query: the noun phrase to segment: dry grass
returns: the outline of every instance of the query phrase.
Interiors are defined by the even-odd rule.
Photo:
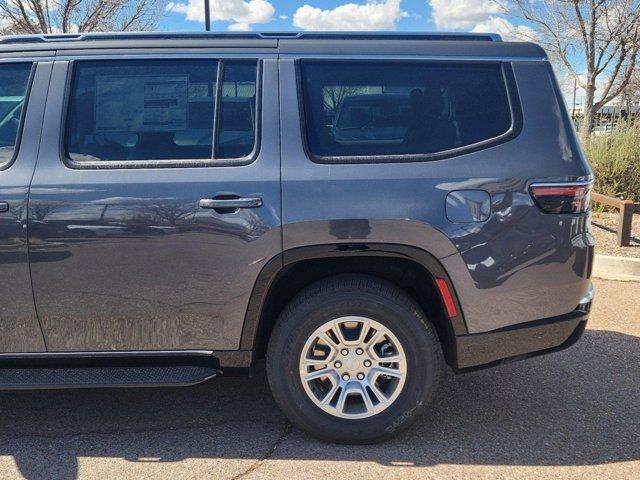
[[[587,155],[595,173],[595,184],[594,191],[606,195],[623,199],[629,199],[640,202],[640,121],[633,124],[620,124],[612,135],[593,135],[585,149]]]

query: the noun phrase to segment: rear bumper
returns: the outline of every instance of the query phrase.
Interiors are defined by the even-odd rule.
[[[567,314],[511,326],[483,333],[456,336],[457,371],[461,372],[494,366],[509,361],[518,360],[561,350],[569,347],[578,341],[585,329],[594,295],[594,290],[592,285],[589,290],[575,310]]]

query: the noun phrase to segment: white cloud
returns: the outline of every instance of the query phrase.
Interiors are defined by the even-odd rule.
[[[478,24],[486,21],[493,15],[503,13],[503,9],[496,3],[492,0],[429,0],[429,4],[431,8],[433,20],[439,29],[451,29],[455,30],[462,29],[468,30],[473,28]]]
[[[210,5],[211,21],[227,21],[234,22],[229,26],[229,30],[239,31],[246,30],[250,30],[253,24],[267,23],[273,19],[275,9],[269,1],[265,0],[211,0]],[[202,22],[205,20],[204,5],[204,0],[188,0],[188,3],[174,2],[169,2],[166,7],[166,11],[174,12],[184,14],[187,20]]]
[[[251,25],[247,23],[234,23],[228,26],[228,30],[233,31],[250,31],[251,29]]]
[[[515,25],[501,15],[506,13],[503,8],[493,0],[428,0],[432,10],[432,18],[439,29],[464,30],[480,33],[499,33],[503,39],[509,41],[536,41],[537,37],[536,33],[532,28],[522,25]]]
[[[287,15],[281,15],[278,17],[282,20],[284,20],[288,19],[288,16]]]
[[[323,10],[306,4],[296,10],[293,16],[293,25],[304,30],[322,30],[329,31],[336,30],[357,31],[368,30],[372,31],[379,30],[390,30],[394,29],[398,20],[408,14],[401,9],[401,0],[367,0],[365,4],[348,3],[332,9]]]
[[[534,41],[538,38],[536,33],[531,27],[520,25],[521,26],[516,26],[503,17],[492,16],[487,19],[476,24],[470,31],[480,33],[499,33],[503,39],[507,41]]]

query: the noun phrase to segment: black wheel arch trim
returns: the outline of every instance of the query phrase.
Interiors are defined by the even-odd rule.
[[[257,344],[261,318],[263,309],[268,299],[270,291],[280,274],[286,271],[287,267],[302,261],[325,258],[364,256],[370,256],[400,258],[415,262],[427,270],[432,277],[444,278],[453,294],[458,310],[458,316],[448,319],[448,327],[452,339],[459,335],[463,335],[468,333],[462,310],[452,282],[446,270],[434,256],[419,248],[399,244],[377,243],[341,243],[337,244],[326,244],[298,247],[286,250],[282,253],[277,255],[267,262],[259,274],[254,286],[245,315],[240,345],[240,350],[253,350]],[[448,347],[455,349],[455,341]],[[455,350],[451,354],[456,357]]]

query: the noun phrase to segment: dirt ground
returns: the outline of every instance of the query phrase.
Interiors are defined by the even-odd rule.
[[[617,244],[617,237],[618,213],[600,213],[594,212],[592,218],[592,233],[596,240],[596,253],[600,254],[609,255],[640,258],[640,214],[634,214],[633,219],[631,244],[627,247],[619,247]]]

